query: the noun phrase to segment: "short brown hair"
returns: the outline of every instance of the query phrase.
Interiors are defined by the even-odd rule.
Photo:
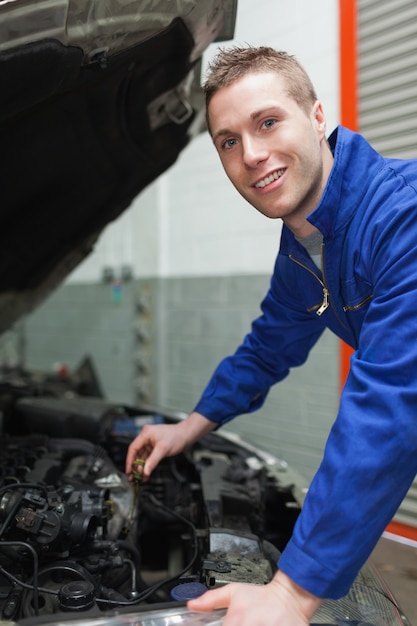
[[[217,91],[229,85],[238,79],[251,72],[275,72],[283,77],[287,86],[287,95],[295,100],[300,107],[306,110],[317,101],[317,96],[313,85],[307,73],[295,57],[285,52],[278,51],[269,46],[251,47],[241,47],[235,46],[228,49],[221,49],[209,64],[207,73],[207,77],[203,86],[206,104],[206,112],[212,98]]]

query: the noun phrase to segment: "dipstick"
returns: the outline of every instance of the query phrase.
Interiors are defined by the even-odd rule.
[[[143,469],[146,462],[142,459],[135,459],[132,464],[132,468],[133,486],[134,491],[132,505],[129,515],[126,521],[126,523],[124,531],[126,535],[130,530],[133,519],[133,516],[138,503],[139,494],[140,486],[143,480]],[[138,469],[141,468],[141,471]]]

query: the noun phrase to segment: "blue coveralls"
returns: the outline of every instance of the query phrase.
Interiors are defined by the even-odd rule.
[[[282,555],[278,566],[297,583],[319,597],[336,598],[347,593],[354,579],[403,499],[417,471],[417,161],[385,159],[372,148],[363,137],[339,126],[328,140],[334,155],[334,164],[321,201],[307,219],[323,234],[322,259],[323,275],[285,225],[269,290],[262,304],[262,315],[254,321],[251,330],[235,353],[220,363],[195,409],[209,419],[221,425],[237,416],[260,408],[271,386],[286,377],[291,367],[302,364],[326,327],[354,348],[349,375],[341,397],[339,411],[326,444],[323,460],[312,482],[292,537]]]

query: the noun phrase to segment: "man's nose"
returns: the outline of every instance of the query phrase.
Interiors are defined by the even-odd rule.
[[[243,159],[246,166],[250,168],[255,168],[261,163],[267,159],[269,154],[267,149],[263,142],[258,139],[251,136],[247,136],[242,138],[243,150]]]

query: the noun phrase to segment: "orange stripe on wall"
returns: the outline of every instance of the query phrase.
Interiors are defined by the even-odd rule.
[[[385,530],[393,535],[397,535],[398,537],[402,537],[417,542],[417,528],[401,523],[394,521],[392,521]]]
[[[339,24],[340,46],[340,112],[341,124],[349,128],[354,131],[358,131],[358,39],[357,16],[357,5],[356,0],[339,0]]]
[[[339,59],[340,85],[340,121],[342,125],[356,131],[358,130],[358,41],[357,18],[357,5],[356,0],[339,0],[339,27],[340,49]],[[353,350],[346,344],[340,341],[340,385],[343,389],[349,370],[349,361]]]

